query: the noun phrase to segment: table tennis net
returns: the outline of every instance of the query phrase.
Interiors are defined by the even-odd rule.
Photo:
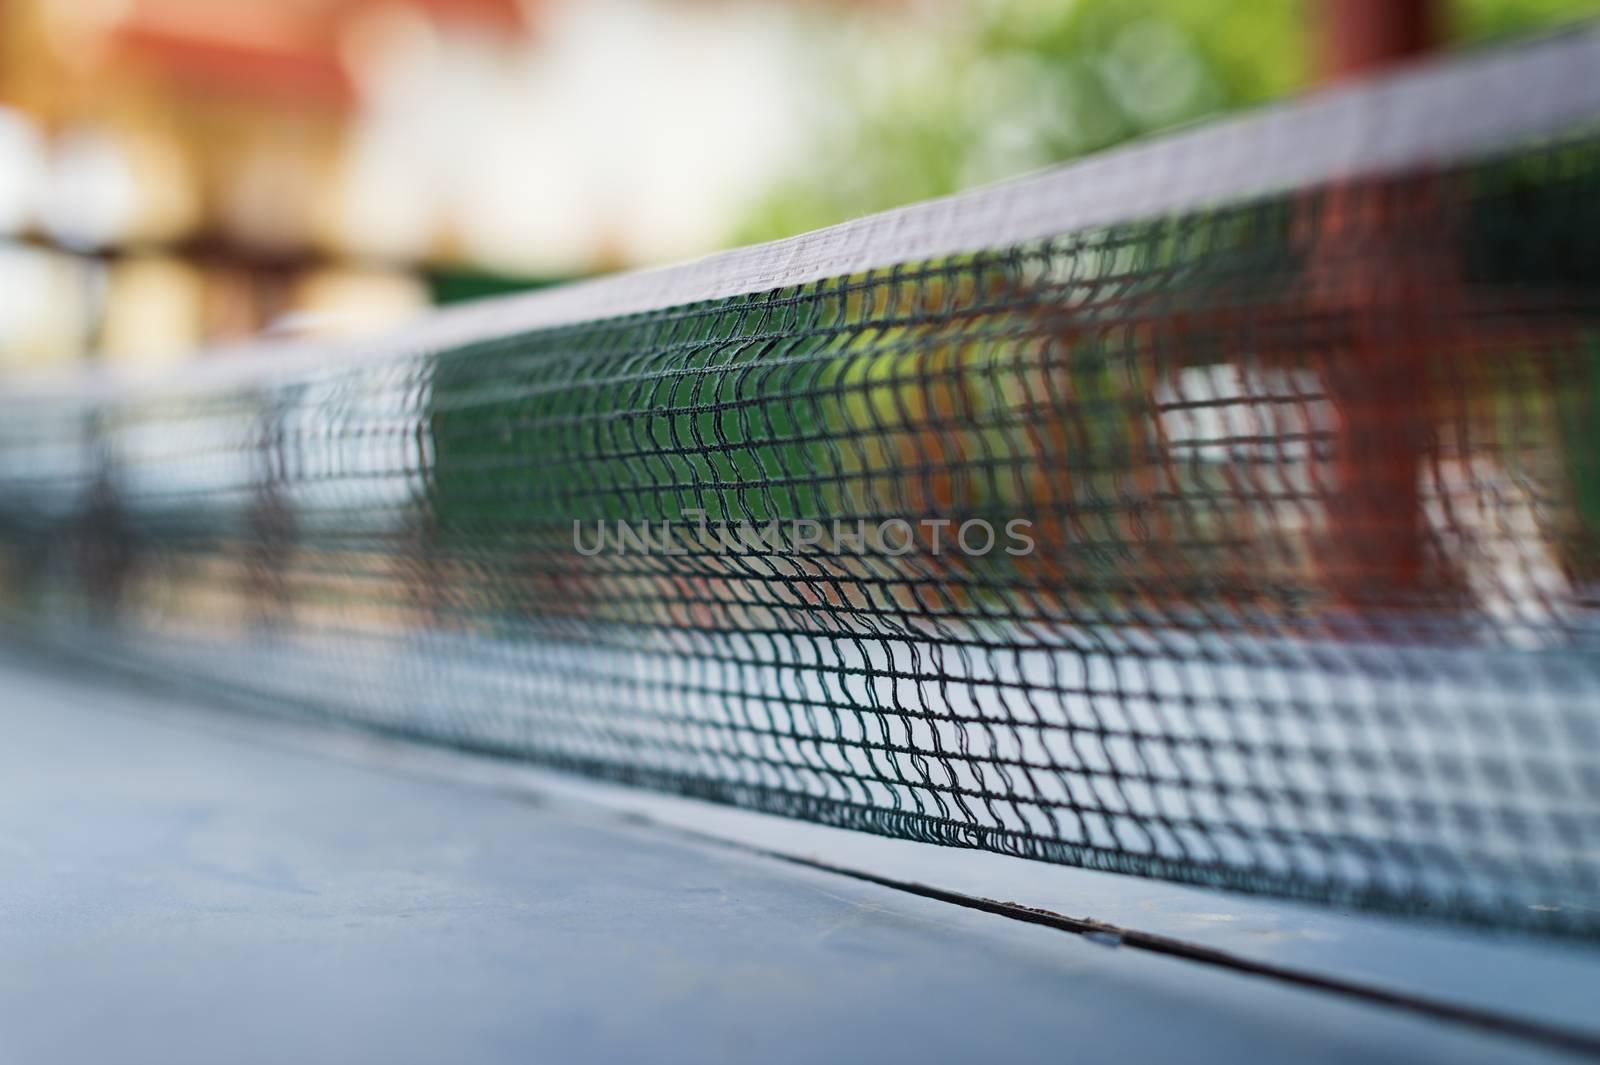
[[[1468,135],[1459,153],[1345,166],[1325,178],[1263,176],[1242,195],[1140,196],[1118,216],[1053,192],[1118,177],[1103,161],[937,206],[934,220],[995,209],[994,243],[899,252],[906,225],[834,233],[872,266],[835,271],[815,240],[768,249],[745,286],[720,261],[493,305],[473,336],[423,328],[328,358],[264,350],[227,375],[186,374],[122,389],[101,383],[0,399],[0,601],[13,629],[101,659],[319,718],[827,824],[1104,870],[1591,938],[1600,933],[1600,139],[1587,113],[1481,136],[1464,96],[1447,113]],[[1185,188],[1185,162],[1232,151],[1245,178],[1255,119],[1127,155],[1147,188]],[[1421,83],[1401,78],[1380,90],[1411,100]],[[649,295],[705,283],[705,299]],[[1483,57],[1449,69],[1459,79],[1494,65]]]

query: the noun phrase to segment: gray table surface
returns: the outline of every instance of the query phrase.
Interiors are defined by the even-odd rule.
[[[991,1061],[1045,1056],[1070,1061],[1491,1061],[1560,1059],[1554,1051],[1505,1037],[1269,980],[1096,942],[630,822],[613,811],[362,764],[206,727],[206,707],[106,682],[12,664],[0,666],[0,1062]]]

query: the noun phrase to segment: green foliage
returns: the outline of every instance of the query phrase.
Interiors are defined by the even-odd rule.
[[[989,0],[933,9],[945,17],[923,20],[900,9],[867,26],[846,27],[837,18],[817,27],[818,61],[829,64],[836,92],[821,102],[802,165],[757,205],[732,236],[736,244],[777,238],[1056,163],[1207,116],[1258,104],[1308,87],[1313,77],[1316,48],[1309,4],[1283,0]],[[1450,9],[1448,32],[1452,43],[1472,43],[1535,30],[1600,11],[1600,0],[1458,0]]]
[[[1474,43],[1527,33],[1600,14],[1600,0],[1455,0],[1450,5],[1449,32],[1451,39],[1458,43]]]

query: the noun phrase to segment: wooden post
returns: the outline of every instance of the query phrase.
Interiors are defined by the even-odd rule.
[[[1424,571],[1425,525],[1421,484],[1427,425],[1426,396],[1434,305],[1451,286],[1448,235],[1417,223],[1435,204],[1427,174],[1393,180],[1358,180],[1312,194],[1306,206],[1312,222],[1309,307],[1335,328],[1324,338],[1328,387],[1340,414],[1329,507],[1324,581],[1334,600],[1354,609],[1420,602],[1428,579]],[[1435,0],[1321,0],[1323,67],[1327,81],[1365,75],[1428,51],[1436,43],[1439,19]]]
[[[1440,14],[1437,0],[1320,0],[1320,12],[1323,72],[1327,80],[1365,75],[1390,64],[1423,55],[1437,46],[1440,28]]]

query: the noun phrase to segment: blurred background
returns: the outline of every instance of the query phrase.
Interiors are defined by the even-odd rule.
[[[1320,76],[1312,5],[1285,0],[529,0],[0,0],[0,374],[25,376],[93,358],[120,365],[162,365],[263,332],[357,332],[385,327],[436,304],[682,258],[793,233],[1047,165],[1164,128],[1309,88]],[[1538,30],[1600,11],[1600,0],[1456,0],[1439,35],[1449,48]]]

